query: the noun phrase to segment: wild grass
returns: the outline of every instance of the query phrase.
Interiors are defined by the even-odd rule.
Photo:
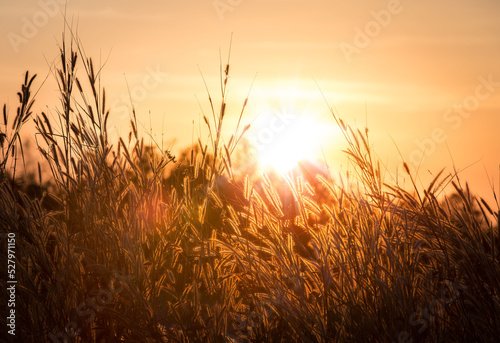
[[[106,105],[106,92],[100,85],[101,72],[74,39],[69,46],[62,42],[59,63],[52,69],[59,86],[60,105],[54,114],[32,112],[31,88],[36,79],[26,74],[13,122],[7,107],[3,108],[4,125],[0,134],[2,154],[0,168],[0,226],[3,239],[10,232],[16,233],[17,323],[16,336],[26,342],[436,342],[496,342],[500,336],[500,279],[498,218],[498,202],[494,207],[475,197],[456,175],[438,174],[425,191],[409,190],[384,180],[369,139],[369,132],[352,129],[331,109],[332,114],[348,141],[347,153],[355,166],[359,187],[348,190],[320,175],[314,181],[303,177],[264,178],[254,184],[248,176],[236,177],[232,172],[232,155],[248,127],[239,128],[247,100],[245,99],[235,132],[226,145],[221,134],[225,117],[229,62],[221,72],[221,94],[218,106],[209,94],[210,114],[203,117],[211,136],[207,146],[200,140],[179,162],[172,154],[144,141],[139,132],[135,112],[131,113],[130,134],[111,143],[107,131],[109,112]],[[40,172],[39,185],[43,191],[40,196],[26,196],[26,189],[16,183],[16,165],[22,157],[21,125],[32,119],[36,125],[37,149],[48,167],[55,187],[43,187]],[[6,244],[2,243],[1,264],[7,265]],[[1,281],[2,300],[7,298],[6,281]],[[319,186],[327,195],[328,201],[319,201]],[[453,195],[439,198],[448,184]],[[175,170],[167,180],[164,173],[173,164]],[[292,200],[283,199],[283,188],[291,194]],[[404,167],[411,181],[415,179],[406,163]]]

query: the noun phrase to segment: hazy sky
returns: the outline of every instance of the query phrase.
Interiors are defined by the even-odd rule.
[[[88,55],[104,63],[103,80],[112,113],[110,124],[122,131],[127,128],[125,110],[129,104],[127,81],[140,118],[147,130],[151,124],[157,137],[163,132],[165,139],[177,138],[176,149],[191,143],[192,121],[199,122],[201,112],[196,96],[204,110],[208,111],[207,97],[198,67],[202,70],[215,99],[219,93],[219,48],[225,62],[232,32],[231,74],[228,110],[234,121],[256,73],[257,77],[250,96],[247,118],[248,123],[265,111],[311,112],[325,122],[331,119],[314,79],[347,122],[363,127],[367,118],[375,149],[383,161],[387,161],[393,175],[400,158],[392,140],[396,142],[404,158],[416,166],[423,155],[420,175],[425,179],[445,166],[451,172],[451,155],[458,169],[468,168],[461,175],[483,194],[489,189],[486,173],[497,186],[500,158],[500,20],[500,2],[496,0],[461,1],[444,0],[358,1],[196,0],[120,1],[72,0],[67,2],[67,19],[76,28]],[[0,101],[15,107],[18,88],[26,69],[39,74],[38,86],[57,55],[63,27],[63,0],[15,1],[0,0],[0,74]],[[56,103],[55,83],[47,82],[42,89],[35,110],[52,110]],[[346,163],[338,154],[341,144],[333,135],[321,140],[334,163]]]

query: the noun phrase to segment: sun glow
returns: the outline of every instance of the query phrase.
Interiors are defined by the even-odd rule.
[[[302,160],[322,158],[321,143],[321,139],[326,137],[328,130],[328,126],[313,115],[305,114],[296,115],[284,113],[280,114],[265,114],[261,116],[254,127],[252,138],[256,151],[260,167],[264,169],[272,167],[279,173],[285,173],[294,168]]]

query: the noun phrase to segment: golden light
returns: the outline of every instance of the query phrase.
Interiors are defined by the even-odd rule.
[[[305,113],[299,115],[286,113],[265,113],[260,116],[254,124],[250,135],[260,167],[265,170],[269,168],[273,168],[280,173],[285,173],[291,170],[302,160],[307,160],[322,159],[322,152],[321,143],[327,136],[330,126],[327,122],[322,122],[319,117],[311,114]]]

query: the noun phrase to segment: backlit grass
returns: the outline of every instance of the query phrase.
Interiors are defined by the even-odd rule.
[[[39,80],[27,73],[23,83],[17,111],[4,107],[1,129],[0,192],[1,265],[6,265],[6,233],[16,232],[17,322],[16,337],[25,342],[374,342],[496,342],[500,336],[500,282],[498,208],[475,196],[457,176],[441,172],[423,192],[416,187],[410,190],[385,181],[370,144],[368,130],[354,130],[331,109],[332,115],[345,135],[358,186],[346,189],[323,174],[311,177],[304,174],[269,175],[259,179],[233,173],[234,152],[248,127],[243,127],[242,113],[227,113],[225,104],[229,65],[222,70],[220,105],[209,96],[211,112],[203,118],[211,134],[208,146],[201,141],[178,158],[141,138],[135,113],[131,113],[130,134],[111,143],[107,132],[109,114],[105,90],[100,86],[98,69],[76,41],[69,47],[63,42],[54,75],[58,82],[60,105],[52,114],[33,112],[32,86]],[[39,175],[28,188],[18,178],[23,160],[22,125],[31,120],[35,121],[37,148],[42,162],[51,172],[50,186]],[[225,117],[235,115],[240,119],[232,137],[225,142],[220,134]],[[7,299],[6,280],[2,278],[0,292]],[[415,178],[405,163],[407,178]],[[6,317],[7,306],[1,306],[2,316]],[[440,197],[445,187],[449,197]]]

